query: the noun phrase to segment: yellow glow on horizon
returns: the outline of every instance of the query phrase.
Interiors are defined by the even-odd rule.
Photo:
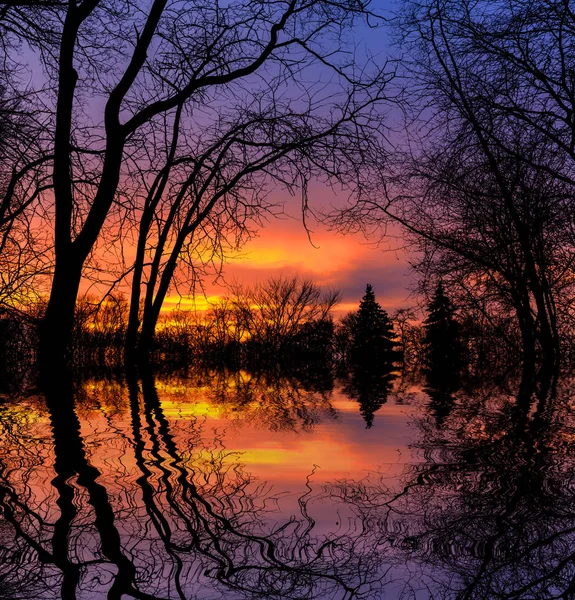
[[[186,403],[162,399],[162,409],[166,417],[175,420],[186,420],[191,417],[208,417],[214,419],[219,419],[222,414],[222,407],[215,405],[208,401],[198,401]]]
[[[202,294],[192,296],[179,296],[177,295],[167,296],[164,302],[162,310],[164,311],[171,311],[178,308],[182,310],[190,310],[203,311],[207,310],[223,296],[219,295],[211,295],[206,297]]]

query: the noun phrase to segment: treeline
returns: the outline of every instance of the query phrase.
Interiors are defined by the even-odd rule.
[[[160,316],[150,352],[139,358],[159,363],[187,364],[197,362],[234,366],[258,364],[262,368],[279,363],[316,363],[333,364],[344,350],[336,347],[336,330],[340,327],[333,319],[333,309],[340,298],[338,292],[325,292],[311,280],[296,277],[286,278],[279,277],[251,287],[238,285],[231,289],[229,294],[212,303],[207,310],[187,310],[177,309]],[[78,365],[96,364],[107,365],[121,364],[124,358],[125,345],[128,337],[130,305],[124,297],[107,296],[104,300],[87,297],[81,299],[76,306],[73,332],[69,352],[69,361]],[[36,350],[38,319],[29,319],[7,311],[0,319],[0,334],[7,355],[17,346],[19,359],[26,355],[33,358]],[[42,307],[38,305],[36,309],[41,318]]]
[[[427,317],[405,309],[396,310],[390,317],[377,301],[372,286],[368,285],[357,310],[338,318],[333,315],[340,297],[337,291],[323,291],[314,281],[297,277],[275,278],[253,286],[237,286],[203,311],[178,309],[162,314],[148,360],[157,364],[189,365],[198,364],[265,370],[282,364],[287,368],[313,369],[338,368],[342,373],[352,370],[397,372],[406,376],[419,374],[431,365],[441,365],[447,371],[457,372],[470,368],[476,371],[482,363],[508,365],[509,361],[501,358],[506,348],[496,341],[500,331],[481,327],[473,317],[455,309],[442,284],[438,285],[427,307]],[[71,361],[78,366],[119,366],[123,363],[130,308],[126,298],[109,296],[104,300],[86,297],[77,303],[71,347]],[[0,317],[0,344],[4,368],[34,363],[37,346],[37,320],[5,311]],[[40,316],[43,306],[37,305]]]
[[[430,398],[430,409],[440,425],[453,408],[457,391],[478,380],[503,378],[521,363],[520,352],[511,353],[501,341],[499,331],[481,326],[474,317],[454,305],[442,283],[438,283],[423,312],[400,309],[389,315],[377,300],[372,286],[368,284],[357,310],[336,318],[334,311],[340,298],[337,292],[323,291],[314,281],[293,277],[272,279],[252,287],[238,286],[204,311],[176,310],[162,315],[152,348],[140,361],[140,369],[170,373],[209,374],[208,379],[216,380],[223,375],[240,377],[247,372],[250,378],[276,386],[290,382],[294,389],[331,393],[336,383],[356,402],[368,428],[372,426],[377,412],[387,401],[393,390],[422,385]],[[104,302],[85,297],[77,306],[69,364],[82,378],[91,373],[122,377],[125,372],[125,353],[130,307],[125,298],[108,297]],[[35,321],[8,312],[0,317],[0,390],[21,389],[35,372],[37,337]]]
[[[174,311],[163,316],[155,340],[155,352],[173,358],[180,356],[186,360],[195,358],[210,361],[238,364],[246,362],[264,365],[280,362],[310,362],[320,361],[329,363],[334,359],[333,348],[335,326],[332,314],[334,307],[340,299],[338,292],[325,292],[311,280],[293,277],[289,278],[273,278],[264,283],[253,286],[236,286],[229,295],[217,300],[206,312]]]

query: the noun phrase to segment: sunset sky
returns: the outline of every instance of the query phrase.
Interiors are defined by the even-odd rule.
[[[408,255],[402,250],[393,250],[402,244],[391,236],[378,246],[360,234],[343,236],[315,223],[310,223],[312,246],[301,220],[301,198],[290,197],[278,190],[277,194],[284,206],[287,217],[280,219],[272,219],[259,231],[259,235],[249,242],[238,256],[225,266],[223,281],[215,282],[208,279],[203,283],[208,300],[226,293],[225,284],[239,282],[250,284],[263,281],[273,276],[298,274],[312,279],[324,287],[339,290],[342,295],[342,302],[336,312],[341,314],[356,309],[368,283],[373,285],[378,301],[390,312],[402,306],[413,306],[415,300],[412,295],[414,276],[410,271]],[[372,57],[384,60],[393,54],[387,29],[359,26],[352,34],[358,52],[367,51]],[[339,198],[329,189],[311,185],[309,204],[314,211],[342,205],[345,199]],[[391,17],[397,5],[393,0],[375,0],[370,7],[378,14]],[[178,304],[179,296],[169,296],[165,303],[165,310],[170,311]],[[202,309],[207,303],[200,291],[194,303]],[[192,299],[183,299],[181,307],[194,305]],[[400,119],[391,125],[399,131]]]
[[[356,309],[368,283],[373,285],[377,299],[385,309],[391,312],[399,307],[412,306],[415,301],[411,294],[415,278],[409,268],[409,254],[402,250],[395,250],[399,243],[391,236],[380,246],[358,234],[345,236],[318,224],[311,225],[312,233],[310,242],[298,212],[297,200],[287,203],[286,212],[292,214],[286,218],[270,220],[260,231],[259,235],[246,244],[242,251],[224,267],[223,279],[218,282],[209,279],[205,280],[205,293],[209,300],[226,293],[225,284],[238,282],[249,284],[266,281],[269,277],[298,275],[310,278],[325,288],[340,290],[343,299],[336,311],[340,315]],[[180,297],[170,296],[165,303],[165,310],[170,312],[178,303]],[[318,205],[329,202],[329,192],[325,192],[316,199]],[[206,301],[200,292],[195,302],[198,308],[205,306]],[[182,308],[193,305],[192,299],[184,299],[181,303]]]
[[[270,219],[253,239],[243,247],[240,253],[225,265],[222,279],[207,278],[203,282],[203,291],[198,289],[195,299],[191,297],[181,298],[173,291],[165,301],[164,312],[169,312],[177,306],[205,308],[208,302],[226,293],[226,284],[239,282],[249,285],[276,276],[298,274],[312,279],[323,287],[341,291],[342,302],[335,311],[341,315],[356,308],[368,282],[373,285],[378,301],[390,312],[399,307],[413,305],[415,301],[411,294],[414,281],[405,252],[394,250],[401,243],[391,238],[378,247],[372,240],[366,240],[361,234],[344,236],[314,222],[310,223],[312,245],[301,221],[301,198],[288,196],[283,190],[278,189],[275,200],[284,203],[285,217]],[[355,30],[349,32],[352,45],[360,55],[365,54],[382,63],[394,53],[386,28],[358,24]],[[345,199],[337,198],[333,191],[312,182],[309,193],[311,210],[319,210],[342,205]],[[395,0],[375,0],[370,7],[374,12],[389,18],[393,16]],[[82,293],[99,295],[108,290],[107,285],[94,285],[92,280],[86,279],[82,285]],[[400,131],[400,120],[390,115],[390,124],[395,131]],[[133,260],[134,249],[129,245],[121,251]],[[103,108],[93,99],[95,119]],[[129,291],[127,287],[121,290],[127,295]],[[35,71],[35,77],[43,77]]]

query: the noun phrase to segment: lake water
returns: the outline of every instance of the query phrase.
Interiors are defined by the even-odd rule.
[[[64,377],[51,383],[44,392],[4,395],[0,407],[0,597],[15,599],[97,598],[187,599],[286,598],[301,599],[402,598],[575,598],[575,425],[572,380],[563,379],[555,389],[531,389],[517,397],[515,386],[422,391],[422,386],[395,381],[385,393],[357,395],[348,384],[329,381],[306,386],[288,377],[203,372],[203,374],[144,376],[138,379],[89,379],[73,384]]]

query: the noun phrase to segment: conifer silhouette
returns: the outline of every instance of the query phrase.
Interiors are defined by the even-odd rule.
[[[424,340],[426,349],[426,361],[428,370],[459,372],[465,364],[465,351],[461,336],[461,328],[455,317],[456,308],[445,292],[442,282],[439,282],[431,300],[428,305],[428,316],[424,322],[425,334]]]
[[[395,348],[397,344],[394,340],[395,336],[393,325],[387,313],[376,300],[372,286],[367,283],[366,292],[361,301],[359,309],[355,316],[352,331],[352,349],[351,356],[354,363],[366,363],[373,364],[392,363],[396,356]]]

